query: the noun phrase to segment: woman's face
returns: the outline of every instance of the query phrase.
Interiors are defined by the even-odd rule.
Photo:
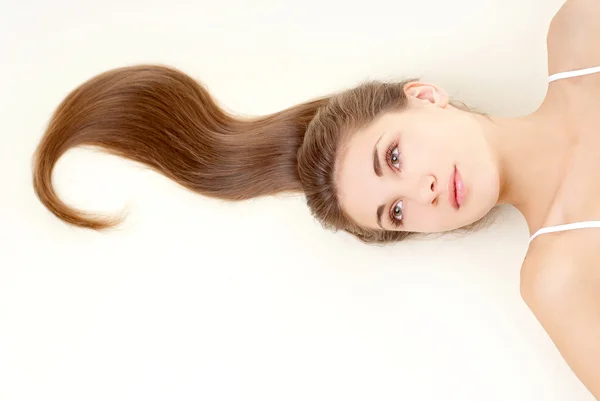
[[[403,111],[386,113],[363,129],[352,135],[340,154],[336,176],[341,206],[354,222],[365,228],[428,233],[448,231],[474,223],[486,215],[498,201],[499,191],[499,175],[497,163],[482,130],[482,126],[472,114],[449,106],[447,95],[434,85],[418,82],[413,82],[404,87],[408,97],[408,105]]]

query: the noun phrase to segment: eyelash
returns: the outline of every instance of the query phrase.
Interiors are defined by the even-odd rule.
[[[397,149],[399,145],[399,140],[395,140],[390,143],[386,151],[385,159],[389,167],[394,170],[400,171],[402,167],[399,149],[398,150],[398,160],[395,162],[392,161],[392,157]],[[399,221],[394,215],[394,209],[400,204],[401,215],[403,215],[402,205],[402,201],[398,201],[400,202],[395,203],[390,210],[388,218],[390,223],[395,227],[400,227],[403,225],[402,218]],[[398,168],[393,164],[398,163]]]

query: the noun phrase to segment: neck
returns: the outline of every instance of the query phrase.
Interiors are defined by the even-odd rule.
[[[517,118],[480,118],[485,133],[496,157],[500,176],[500,190],[498,204],[509,204],[517,208],[526,220],[531,230],[535,230],[543,225],[553,201],[565,170],[570,146],[568,137],[565,133],[558,113],[552,112],[547,108],[542,107],[532,114]]]

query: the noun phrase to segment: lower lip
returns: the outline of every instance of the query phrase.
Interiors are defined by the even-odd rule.
[[[464,203],[464,201],[466,194],[466,189],[461,175],[459,170],[455,167],[455,171],[454,178],[455,182],[454,185],[455,190],[456,202],[459,207]]]

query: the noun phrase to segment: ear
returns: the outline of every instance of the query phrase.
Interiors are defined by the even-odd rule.
[[[444,108],[449,104],[449,98],[446,92],[442,89],[433,84],[422,82],[409,82],[404,86],[404,90],[408,98],[419,101],[421,103],[432,104]]]

